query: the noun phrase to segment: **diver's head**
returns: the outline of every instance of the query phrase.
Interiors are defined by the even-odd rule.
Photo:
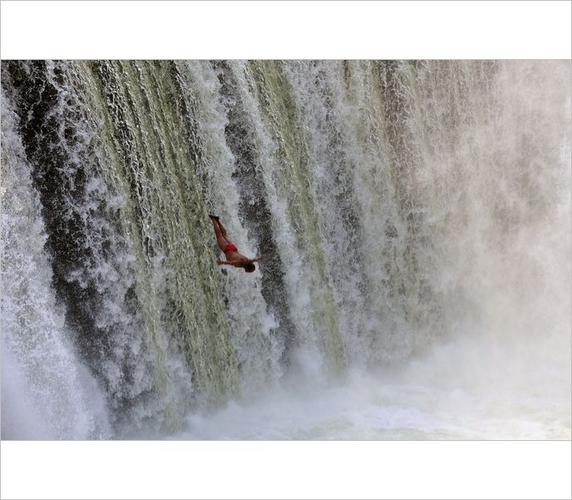
[[[248,263],[244,265],[244,270],[249,273],[254,272],[255,268],[255,267],[254,263]]]

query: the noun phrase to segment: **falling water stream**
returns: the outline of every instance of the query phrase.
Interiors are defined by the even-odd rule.
[[[2,437],[10,439],[340,439],[571,438],[570,251],[571,65],[564,61],[2,61],[1,273],[2,285]],[[217,213],[242,254],[267,256],[252,274],[216,265],[219,252],[208,213]]]

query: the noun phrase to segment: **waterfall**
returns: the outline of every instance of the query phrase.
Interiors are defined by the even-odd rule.
[[[2,61],[2,435],[9,438],[124,438],[175,435],[232,405],[255,404],[261,394],[278,394],[304,383],[330,392],[360,374],[403,369],[451,341],[467,342],[475,334],[491,345],[508,341],[525,358],[530,350],[547,351],[547,363],[569,367],[570,285],[570,61]],[[215,265],[219,252],[208,214],[218,214],[242,254],[267,256],[252,274]],[[569,377],[558,368],[558,375],[569,388]]]
[[[83,438],[105,437],[109,435],[109,425],[106,418],[104,398],[72,344],[72,339],[51,287],[52,271],[48,257],[43,250],[47,237],[42,219],[40,199],[32,187],[30,168],[15,126],[16,116],[3,94],[2,135],[2,262],[11,264],[2,266],[2,326],[3,334],[2,393],[4,398],[2,408],[2,433],[19,438],[63,438],[71,436]]]

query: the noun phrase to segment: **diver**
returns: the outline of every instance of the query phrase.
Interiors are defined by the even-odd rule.
[[[260,256],[253,259],[250,259],[239,253],[235,244],[228,239],[226,229],[220,221],[218,216],[209,215],[213,224],[216,237],[219,248],[225,253],[226,260],[217,260],[217,265],[230,265],[236,267],[242,267],[244,271],[250,273],[256,269],[254,263],[265,258],[265,256]]]

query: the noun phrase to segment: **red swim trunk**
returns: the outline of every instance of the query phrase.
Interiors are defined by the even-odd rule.
[[[238,250],[236,246],[232,243],[230,243],[224,248],[223,252],[225,253],[234,252],[238,252]]]

